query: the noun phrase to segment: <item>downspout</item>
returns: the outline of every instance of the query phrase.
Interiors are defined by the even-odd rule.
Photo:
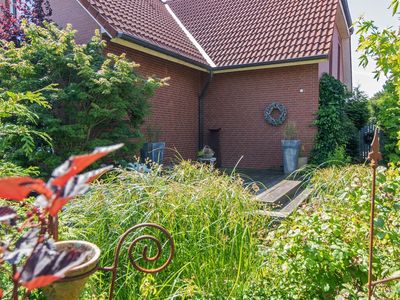
[[[210,70],[207,80],[198,98],[198,146],[199,152],[204,146],[204,100],[206,95],[209,88],[209,86],[213,78],[213,72],[214,71]]]

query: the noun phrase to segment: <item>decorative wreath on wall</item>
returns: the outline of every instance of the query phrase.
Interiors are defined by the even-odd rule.
[[[267,107],[264,114],[265,119],[269,124],[273,126],[277,126],[282,125],[285,121],[287,117],[287,109],[283,104],[274,102]],[[272,115],[275,110],[278,110],[280,114],[276,119]]]

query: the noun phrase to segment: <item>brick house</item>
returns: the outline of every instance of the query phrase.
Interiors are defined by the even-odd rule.
[[[299,137],[307,155],[312,148],[316,130],[312,125],[318,108],[319,78],[324,73],[330,73],[352,89],[351,51],[351,20],[347,0],[185,0],[51,0],[53,11],[53,20],[61,26],[71,23],[78,31],[77,36],[78,42],[86,42],[98,28],[108,42],[107,51],[119,54],[126,53],[127,57],[141,65],[139,71],[144,75],[154,75],[158,77],[170,77],[169,86],[159,90],[151,100],[152,112],[146,123],[161,127],[168,148],[176,148],[184,158],[194,159],[199,148],[208,143],[218,144],[220,161],[223,167],[234,167],[241,157],[239,168],[280,168],[282,164],[281,140],[284,126],[273,127],[264,120],[264,111],[269,104],[276,102],[284,104],[288,112],[287,121],[296,123]]]

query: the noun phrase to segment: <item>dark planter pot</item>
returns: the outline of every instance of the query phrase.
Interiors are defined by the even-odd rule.
[[[289,174],[297,170],[298,166],[298,160],[300,151],[301,141],[297,140],[282,140],[283,155],[284,167],[284,172],[285,174]]]
[[[157,142],[155,143],[145,143],[142,148],[140,152],[141,154],[141,162],[143,163],[147,161],[145,160],[149,160],[158,164],[162,164],[163,163],[165,147],[165,142]]]

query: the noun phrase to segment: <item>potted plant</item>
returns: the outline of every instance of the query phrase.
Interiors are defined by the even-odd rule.
[[[298,160],[298,168],[302,168],[308,164],[308,158],[305,154],[305,148],[303,144],[301,147],[300,156]]]
[[[283,150],[284,173],[289,174],[295,171],[298,167],[298,161],[301,143],[297,138],[297,129],[295,123],[288,123],[284,129],[284,139],[281,141]]]
[[[146,136],[147,142],[143,146],[140,151],[141,155],[141,161],[144,163],[148,161],[154,162],[160,165],[163,163],[165,148],[165,142],[160,142],[161,131],[159,128],[149,127],[146,130]]]
[[[24,217],[18,215],[17,210],[9,206],[0,206],[0,225],[5,227],[4,235],[0,235],[0,265],[5,264],[11,265],[11,271],[10,278],[13,283],[12,299],[18,300],[20,288],[25,290],[24,299],[29,296],[33,289],[42,288],[48,299],[69,300],[78,299],[81,292],[89,276],[96,270],[100,255],[100,249],[94,244],[84,241],[70,241],[54,242],[58,237],[57,218],[60,211],[72,198],[87,191],[91,182],[112,168],[110,166],[82,174],[78,174],[95,161],[116,150],[123,146],[123,144],[113,146],[96,148],[92,153],[70,157],[66,162],[53,171],[51,179],[46,183],[40,179],[35,179],[28,177],[12,177],[0,179],[0,198],[24,203],[26,213]],[[34,202],[26,200],[33,193],[38,195]],[[0,287],[0,300],[3,293]]]
[[[206,145],[202,150],[198,152],[198,158],[209,159],[214,157],[215,153],[210,147]]]
[[[197,157],[198,155],[198,160],[199,162],[208,164],[213,168],[217,159],[214,157],[215,153],[208,145],[204,146],[202,150],[198,152]]]

